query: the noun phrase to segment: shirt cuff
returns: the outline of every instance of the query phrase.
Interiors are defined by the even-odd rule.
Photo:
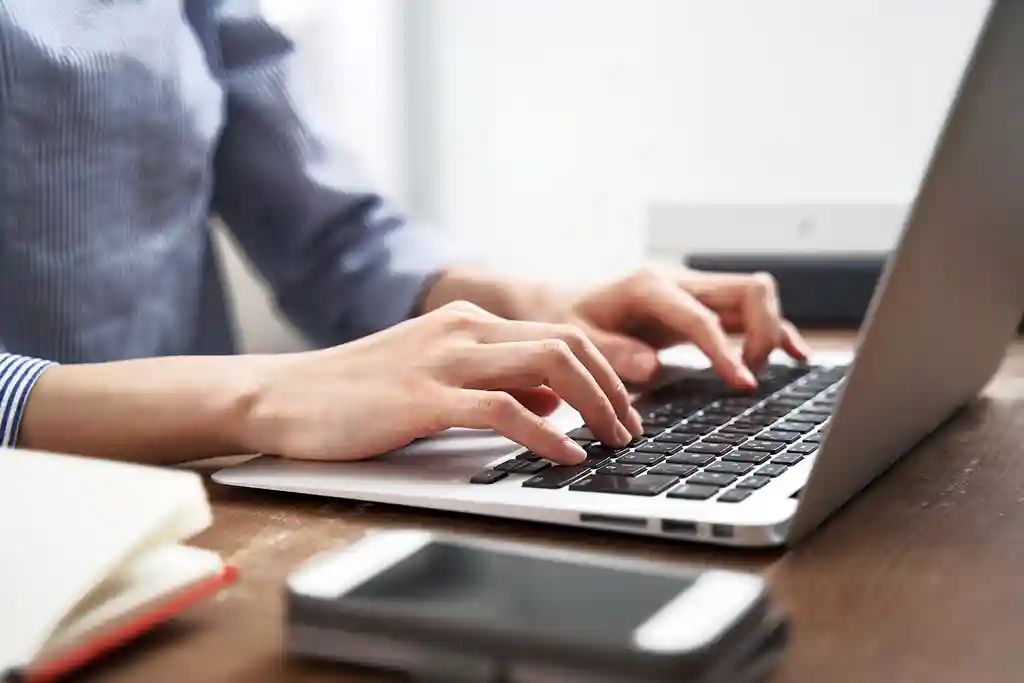
[[[16,447],[21,419],[31,391],[37,380],[48,367],[56,364],[52,362],[13,354],[0,354],[0,447]]]

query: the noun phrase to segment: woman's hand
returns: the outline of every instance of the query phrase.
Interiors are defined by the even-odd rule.
[[[682,268],[657,268],[649,267],[576,298],[558,318],[583,329],[625,379],[646,382],[657,368],[656,350],[691,341],[705,353],[720,377],[736,387],[751,388],[756,384],[753,374],[761,370],[773,350],[779,348],[797,360],[805,360],[810,352],[808,346],[794,326],[782,316],[775,279],[767,274],[738,274],[705,272]],[[734,350],[727,336],[729,332],[743,335],[742,353]]]
[[[585,458],[583,450],[541,417],[555,408],[561,397],[578,411],[596,436],[608,444],[623,445],[641,433],[640,420],[619,377],[595,346],[578,328],[566,325],[505,320],[470,303],[456,302],[361,340],[330,349],[262,359],[261,378],[245,422],[247,450],[304,459],[353,460],[367,458],[451,427],[493,429],[556,463],[573,464]]]
[[[473,301],[506,318],[568,324],[578,328],[599,348],[619,375],[627,381],[644,382],[652,378],[658,368],[657,350],[689,341],[703,350],[722,379],[739,388],[752,388],[756,374],[776,347],[799,360],[807,358],[809,348],[795,327],[782,316],[775,280],[768,274],[740,274],[707,272],[678,267],[649,267],[638,270],[631,275],[583,293],[571,293],[547,285],[500,278],[470,270],[452,269],[428,292],[424,308],[428,310],[458,298]],[[732,332],[743,336],[742,352],[735,350],[727,337]]]

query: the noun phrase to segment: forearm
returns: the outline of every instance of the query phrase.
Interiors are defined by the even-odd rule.
[[[495,275],[469,268],[458,267],[446,270],[431,284],[422,299],[420,312],[429,312],[454,301],[469,301],[497,315],[512,320],[527,320],[551,322],[561,319],[565,307],[569,305],[566,297],[557,289],[545,284]]]
[[[259,368],[268,357],[241,356],[233,357],[175,357],[92,364],[53,366],[44,372],[31,392],[22,419],[18,445],[25,448],[165,464],[220,455],[246,453],[245,419],[256,391]]]

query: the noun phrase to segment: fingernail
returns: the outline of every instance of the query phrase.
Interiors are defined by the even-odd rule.
[[[564,441],[565,445],[565,449],[569,455],[567,459],[570,464],[577,464],[583,461],[587,456],[586,451],[577,443],[565,437]]]
[[[737,374],[740,381],[750,388],[754,388],[759,384],[751,371],[744,365],[740,364],[737,368]]]
[[[622,445],[628,444],[632,440],[633,436],[629,431],[623,424],[619,423],[616,428],[616,435],[619,442]]]

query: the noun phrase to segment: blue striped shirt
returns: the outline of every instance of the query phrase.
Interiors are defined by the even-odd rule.
[[[72,363],[179,354],[221,354],[235,351],[221,273],[207,227],[211,216],[221,217],[273,290],[280,309],[318,346],[334,345],[383,329],[408,316],[427,278],[446,263],[433,235],[411,221],[366,183],[332,133],[342,122],[324,120],[292,77],[294,47],[287,36],[263,17],[257,0],[0,0],[0,370],[0,432],[5,444],[14,439],[28,391],[43,364],[22,357]]]
[[[9,354],[0,354],[0,448],[16,446],[22,416],[29,392],[43,371],[51,364],[46,361],[7,353]]]

